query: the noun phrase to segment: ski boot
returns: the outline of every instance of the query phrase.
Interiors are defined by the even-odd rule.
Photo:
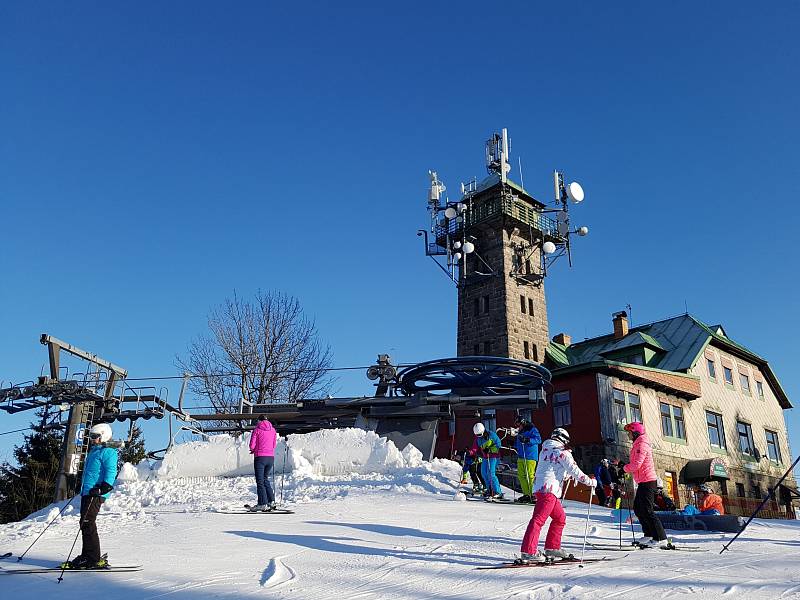
[[[520,558],[515,559],[514,562],[515,565],[528,565],[538,563],[544,563],[549,562],[547,558],[542,552],[538,551],[533,554],[522,552]]]
[[[520,503],[530,503],[531,501],[531,497],[527,495],[523,495],[521,496],[515,500],[515,502]]]
[[[68,569],[81,569],[86,567],[90,562],[90,560],[82,555],[78,555],[73,559],[69,561],[64,562],[59,565],[59,568],[67,570]]]
[[[639,546],[637,547],[644,548],[649,547],[650,542],[652,542],[652,537],[648,536],[645,536],[641,538],[636,540],[633,544],[635,546]]]
[[[265,509],[264,508],[264,512],[269,512],[273,511],[277,509],[277,504],[274,500],[273,502],[269,503]]]
[[[561,549],[545,549],[544,553],[547,558],[554,561],[559,560],[572,559],[575,557],[570,553]]]
[[[265,504],[259,504],[249,507],[248,511],[251,512],[263,512],[267,510],[267,505]]]

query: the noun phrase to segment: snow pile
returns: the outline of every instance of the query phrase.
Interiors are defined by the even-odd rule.
[[[359,429],[336,429],[293,435],[278,441],[272,485],[281,503],[307,503],[338,498],[354,494],[390,491],[408,494],[453,494],[453,484],[460,476],[460,465],[446,460],[424,461],[420,450],[409,444],[401,453],[392,442],[372,432]],[[138,467],[124,464],[117,480],[116,490],[103,505],[103,511],[117,514],[138,512],[149,508],[171,506],[175,510],[206,511],[240,507],[255,500],[256,493],[253,472],[253,457],[249,453],[249,435],[238,439],[228,435],[218,435],[204,441],[181,444],[172,447],[163,459],[151,467],[144,460]]]

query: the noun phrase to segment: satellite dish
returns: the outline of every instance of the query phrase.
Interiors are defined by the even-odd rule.
[[[577,231],[578,235],[580,236],[584,236],[588,235],[589,231],[589,228],[585,226],[581,226]]]
[[[543,252],[547,255],[553,254],[556,250],[556,246],[553,242],[549,241],[548,241],[543,244],[542,248]]]
[[[449,219],[452,219],[456,217],[457,213],[455,209],[451,207],[448,207],[445,211],[445,217]]]
[[[468,254],[474,252],[475,248],[473,243],[471,242],[465,242],[463,245],[463,250],[465,254]]]
[[[462,245],[460,241],[455,241],[453,244],[453,248],[457,250],[459,250],[460,249]]]
[[[461,260],[462,256],[462,253],[460,252],[455,252],[453,256],[454,256],[455,260],[457,261]]]
[[[567,195],[575,204],[579,203],[584,200],[584,192],[582,187],[576,182],[572,182],[566,187]]]

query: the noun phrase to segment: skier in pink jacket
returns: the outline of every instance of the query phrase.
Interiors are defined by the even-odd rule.
[[[633,422],[626,425],[624,429],[633,442],[630,453],[630,462],[623,467],[624,471],[631,474],[637,486],[634,502],[634,511],[641,525],[644,537],[636,542],[643,547],[668,547],[669,543],[661,523],[654,513],[654,503],[657,486],[657,476],[653,460],[652,449],[643,424],[639,422]]]
[[[270,481],[270,476],[274,466],[274,453],[277,441],[277,435],[276,431],[265,415],[261,414],[256,428],[252,432],[250,440],[250,453],[254,455],[254,467],[258,499],[257,505],[250,507],[250,511],[255,512],[275,510],[276,506],[274,494]]]
[[[514,563],[521,564],[568,558],[569,554],[561,549],[561,539],[566,520],[565,512],[559,500],[562,493],[562,483],[565,478],[570,477],[593,488],[597,485],[596,480],[583,473],[574,461],[571,451],[567,449],[570,439],[568,432],[561,428],[556,428],[542,446],[532,490],[536,497],[536,505],[522,542],[521,557]],[[547,534],[544,554],[537,550],[541,529],[548,518],[552,518]]]

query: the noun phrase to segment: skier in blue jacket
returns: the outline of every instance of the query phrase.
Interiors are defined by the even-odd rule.
[[[515,448],[517,452],[517,474],[523,494],[516,502],[531,503],[533,497],[532,490],[538,459],[541,436],[537,428],[528,420],[520,417],[517,421],[518,430],[516,435]]]
[[[473,445],[473,449],[484,457],[482,464],[482,474],[487,489],[484,495],[487,500],[492,499],[503,500],[503,494],[496,473],[496,468],[500,453],[502,443],[496,432],[486,429],[483,423],[479,422],[473,426],[473,432],[476,437]]]
[[[108,445],[112,437],[112,431],[110,425],[103,423],[92,426],[89,435],[90,449],[85,459],[81,490],[81,500],[80,525],[82,536],[82,553],[70,562],[62,564],[63,568],[82,569],[93,569],[109,567],[107,560],[101,557],[100,543],[96,525],[96,518],[103,503],[112,489],[117,475],[118,450]]]

